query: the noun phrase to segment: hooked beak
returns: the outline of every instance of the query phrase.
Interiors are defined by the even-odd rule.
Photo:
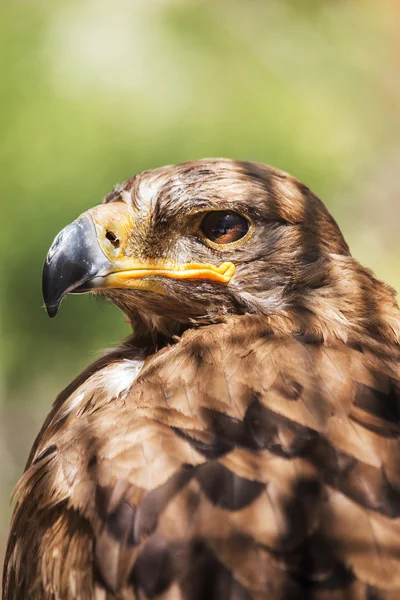
[[[70,293],[83,293],[100,289],[145,289],[161,293],[160,287],[154,281],[154,276],[159,276],[177,279],[192,279],[213,281],[224,284],[229,282],[235,271],[235,265],[227,262],[218,266],[209,264],[193,263],[174,264],[163,261],[144,261],[132,256],[131,238],[134,225],[132,216],[126,204],[121,201],[106,205],[101,205],[89,210],[72,223],[66,226],[56,237],[47,255],[43,270],[42,289],[46,309],[49,316],[54,317],[64,296]]]

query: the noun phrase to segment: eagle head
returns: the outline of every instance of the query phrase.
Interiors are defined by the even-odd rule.
[[[394,296],[350,256],[349,249],[335,221],[321,201],[305,186],[286,173],[260,164],[221,159],[207,159],[146,171],[117,186],[99,205],[87,211],[57,235],[46,258],[43,275],[43,292],[48,315],[54,316],[63,297],[69,293],[95,292],[104,295],[125,312],[136,332],[159,332],[170,337],[190,326],[217,322],[232,314],[256,313],[292,322],[291,326],[303,331],[306,324],[323,335],[332,330],[342,337],[349,326],[360,327],[378,326],[379,314],[386,301],[393,307]],[[372,305],[380,305],[373,320],[368,316]]]

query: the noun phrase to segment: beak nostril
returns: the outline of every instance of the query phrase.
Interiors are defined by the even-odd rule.
[[[106,233],[106,237],[115,248],[118,248],[120,244],[120,242],[116,234],[111,231],[107,230]]]

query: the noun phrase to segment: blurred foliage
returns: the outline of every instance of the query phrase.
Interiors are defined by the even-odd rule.
[[[397,263],[400,256],[398,225],[400,211],[398,177],[400,152],[399,10],[395,0],[150,0],[83,0],[74,2],[9,0],[0,5],[1,130],[0,157],[3,228],[0,259],[2,282],[0,293],[1,331],[0,447],[3,459],[0,468],[0,546],[8,529],[7,501],[38,427],[57,392],[101,351],[129,333],[118,311],[89,297],[68,297],[55,321],[50,321],[43,311],[40,286],[42,261],[56,233],[80,213],[100,201],[113,185],[146,168],[209,156],[224,156],[265,162],[294,173],[327,203],[346,235],[355,255],[395,287],[400,285]]]

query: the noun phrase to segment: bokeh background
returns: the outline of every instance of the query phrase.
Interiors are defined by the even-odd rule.
[[[41,305],[41,269],[44,256],[56,233],[77,215],[98,202],[117,183],[144,169],[201,157],[220,156],[265,162],[294,173],[324,200],[340,224],[355,256],[397,289],[400,285],[400,233],[400,2],[394,0],[178,0],[2,0],[0,8],[0,186],[2,233],[0,259],[1,358],[0,365],[0,562],[10,519],[9,497],[35,435],[57,392],[104,349],[128,334],[127,326],[117,310],[90,297],[67,297],[57,319],[50,321]]]

